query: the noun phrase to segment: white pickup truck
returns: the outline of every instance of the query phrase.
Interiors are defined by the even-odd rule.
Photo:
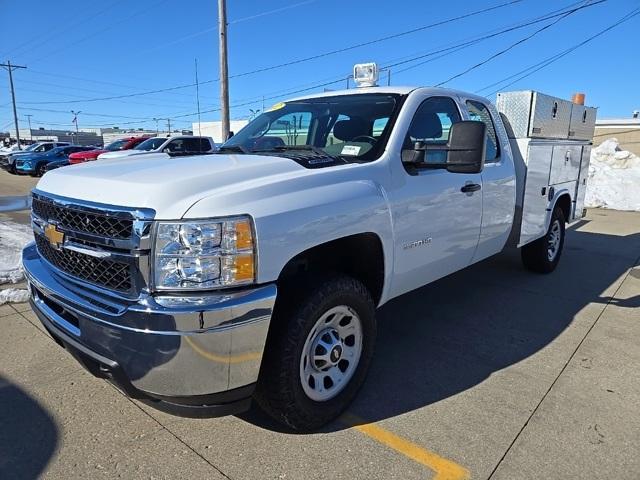
[[[115,162],[93,162],[47,173],[33,191],[32,220],[36,242],[24,248],[23,263],[30,286],[32,307],[50,334],[96,376],[110,379],[129,395],[180,415],[224,415],[248,409],[253,398],[269,414],[292,429],[313,430],[339,415],[361,387],[372,358],[376,336],[375,308],[398,296],[501,252],[511,239],[521,248],[524,265],[537,272],[553,272],[561,256],[566,224],[581,217],[595,110],[532,92],[508,93],[499,98],[500,113],[486,98],[448,89],[367,86],[350,90],[322,93],[279,103],[253,120],[213,155],[159,159],[130,158]]]

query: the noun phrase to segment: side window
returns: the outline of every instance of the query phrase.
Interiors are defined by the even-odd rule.
[[[167,143],[169,144],[165,147],[170,153],[175,152],[181,152],[185,150],[184,140],[182,139],[177,139]]]
[[[468,100],[466,104],[469,112],[470,120],[484,122],[487,127],[486,160],[487,163],[495,162],[499,156],[499,143],[497,139],[496,129],[488,109],[485,105],[479,102]]]
[[[460,113],[455,102],[450,97],[431,97],[424,101],[418,108],[410,125],[404,144],[406,148],[412,148],[415,142],[422,142],[430,144],[445,144],[449,141],[450,128],[452,124],[461,121]],[[441,163],[446,161],[446,152],[442,151],[428,151],[425,160],[428,163]]]

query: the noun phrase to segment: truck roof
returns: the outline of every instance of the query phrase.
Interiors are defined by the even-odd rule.
[[[402,86],[380,86],[376,87],[357,87],[350,89],[338,90],[334,91],[320,92],[304,96],[295,97],[286,101],[295,101],[314,98],[328,97],[346,95],[353,95],[369,93],[396,94],[406,95],[414,91],[419,90],[429,94],[438,95],[451,96],[462,95],[468,98],[473,98],[480,99],[487,101],[485,97],[480,96],[458,90],[444,88],[434,87]]]

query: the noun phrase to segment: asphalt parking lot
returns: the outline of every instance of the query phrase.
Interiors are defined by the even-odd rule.
[[[376,356],[365,386],[345,416],[322,431],[304,436],[283,431],[255,410],[241,416],[216,419],[187,419],[170,416],[127,398],[107,382],[93,378],[47,336],[26,304],[0,305],[0,479],[139,478],[278,479],[560,479],[640,478],[638,443],[640,439],[640,266],[640,214],[591,209],[586,219],[570,228],[558,271],[548,277],[525,272],[513,250],[392,301],[378,312],[379,332]]]

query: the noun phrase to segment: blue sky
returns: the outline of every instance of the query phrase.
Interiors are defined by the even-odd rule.
[[[158,0],[82,2],[76,0],[36,1],[3,1],[0,37],[0,59],[29,67],[14,74],[21,127],[27,127],[26,114],[31,114],[32,125],[71,128],[71,110],[80,110],[80,126],[156,127],[152,118],[172,118],[172,126],[187,129],[196,118],[195,87],[178,88],[173,91],[106,100],[88,101],[92,99],[135,94],[194,83],[194,59],[199,63],[201,110],[214,110],[218,105],[217,0]],[[228,0],[230,75],[240,74],[359,44],[507,2],[502,0],[430,2],[422,0],[369,1],[361,0],[271,0]],[[512,5],[450,23],[305,62],[230,79],[232,118],[246,118],[252,109],[273,104],[279,95],[333,81],[337,82],[310,90],[342,89],[354,63],[372,60],[384,65],[407,60],[539,17],[551,11],[585,2],[524,0]],[[574,91],[586,91],[588,104],[599,107],[599,117],[627,116],[640,107],[640,64],[637,50],[640,39],[640,15],[636,17],[508,88],[538,90],[568,99]],[[640,4],[639,0],[611,0],[576,12],[497,57],[445,85],[474,92],[567,49],[612,24]],[[428,57],[391,68],[393,85],[435,85],[485,60],[556,20],[551,19],[484,40],[440,58]],[[13,128],[7,73],[0,71],[0,132]],[[203,120],[219,119],[218,111],[202,114]],[[479,92],[488,96],[496,87]]]

